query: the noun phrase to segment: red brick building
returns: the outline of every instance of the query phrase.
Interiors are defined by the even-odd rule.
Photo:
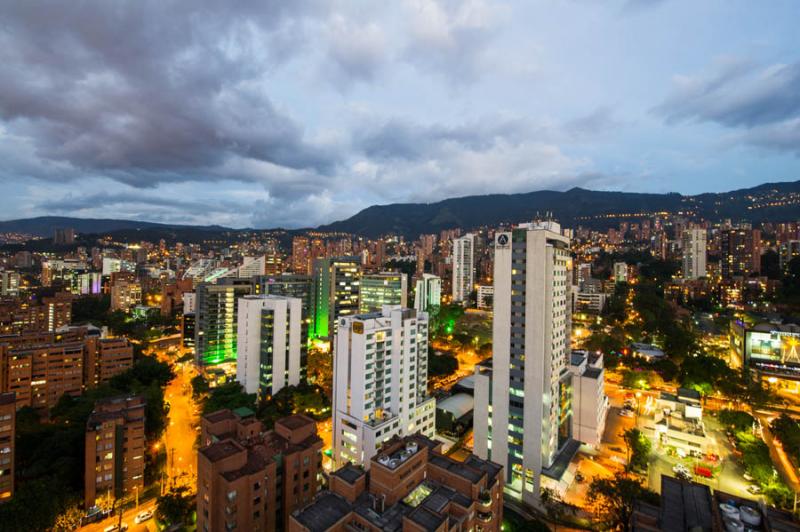
[[[85,507],[89,508],[95,504],[95,498],[108,495],[118,498],[133,496],[144,490],[145,446],[145,400],[139,396],[122,396],[98,401],[87,422],[85,438]]]
[[[392,438],[371,461],[369,473],[354,465],[346,465],[331,475],[329,491],[322,492],[314,502],[291,516],[288,528],[289,532],[344,532],[352,530],[373,531],[464,531],[500,531],[503,511],[503,467],[472,455],[461,463],[441,454],[441,444],[418,434],[402,438]]]
[[[197,531],[236,530],[271,531],[284,530],[291,512],[312,501],[318,491],[321,478],[321,458],[322,440],[316,435],[316,423],[305,415],[294,415],[276,422],[274,429],[268,432],[248,408],[234,411],[223,410],[204,416],[201,425],[201,446],[198,457]]]

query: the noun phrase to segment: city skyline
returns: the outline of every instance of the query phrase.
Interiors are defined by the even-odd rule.
[[[698,193],[797,179],[800,112],[800,69],[791,31],[800,7],[787,1],[758,6],[743,3],[622,0],[601,5],[578,1],[543,4],[467,2],[402,2],[384,10],[365,3],[293,2],[290,6],[249,2],[229,11],[220,3],[138,3],[120,8],[90,3],[77,7],[10,4],[2,8],[6,24],[0,32],[5,51],[0,73],[9,83],[0,86],[0,180],[7,192],[0,200],[6,219],[48,214],[103,218],[110,208],[119,218],[238,227],[306,227],[348,217],[368,205],[410,201],[432,201],[471,194],[583,187],[602,190]]]

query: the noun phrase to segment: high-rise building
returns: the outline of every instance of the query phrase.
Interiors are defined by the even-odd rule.
[[[534,502],[539,498],[542,474],[555,474],[550,469],[561,451],[571,448],[570,391],[567,363],[568,334],[567,329],[570,240],[561,234],[559,223],[548,221],[521,225],[508,232],[498,232],[495,236],[493,346],[494,355],[490,363],[476,368],[475,412],[488,412],[489,416],[476,416],[474,423],[474,451],[478,456],[505,465],[508,490],[523,501]]]
[[[12,498],[14,493],[15,465],[15,425],[16,403],[14,393],[0,393],[0,503],[8,501]]]
[[[85,507],[89,508],[94,505],[96,498],[110,493],[116,498],[128,497],[141,494],[144,488],[145,450],[145,400],[139,396],[121,396],[97,401],[94,409],[87,422],[85,437]]]
[[[257,277],[252,278],[254,295],[272,295],[299,298],[302,303],[302,315],[305,328],[309,323],[311,318],[311,314],[313,290],[313,281],[310,276],[301,274],[280,274],[282,275]],[[304,338],[307,338],[307,332],[304,332]]]
[[[277,421],[273,430],[268,431],[249,409],[241,408],[235,411],[223,410],[203,416],[201,423],[201,439],[198,460],[197,531],[239,530],[272,532],[278,530],[285,530],[291,514],[314,499],[319,489],[322,476],[321,453],[323,442],[317,435],[315,421],[303,415],[294,415]]]
[[[760,230],[745,228],[723,230],[720,235],[721,261],[722,277],[727,278],[735,276],[747,276],[760,272],[761,246],[761,237]]]
[[[266,264],[267,260],[265,255],[254,257],[244,257],[241,265],[231,270],[230,271],[227,276],[245,279],[249,279],[255,276],[262,276],[266,274]]]
[[[707,238],[706,229],[694,227],[685,230],[682,236],[682,259],[682,273],[684,279],[697,279],[706,276],[706,261],[707,257],[706,238]]]
[[[493,291],[494,289],[492,285],[480,285],[477,289],[477,308],[484,310],[491,310],[493,303]]]
[[[462,302],[468,299],[473,289],[474,280],[475,264],[474,250],[475,246],[475,236],[471,232],[462,237],[453,239],[452,266],[452,298],[454,302]]]
[[[411,310],[398,307],[383,307],[382,312],[340,318],[339,329],[334,343],[333,410],[333,459],[335,464],[341,465],[350,461],[368,467],[370,459],[381,444],[395,435],[402,436],[420,431],[431,438],[434,434],[435,416],[435,399],[427,395],[428,339],[428,315]]]
[[[244,386],[246,393],[255,393],[260,398],[270,397],[286,386],[295,386],[300,383],[307,345],[302,336],[302,304],[301,299],[270,295],[250,295],[239,298],[237,344],[237,380]]]
[[[292,258],[291,256],[292,271],[297,274],[307,275],[311,273],[311,250],[308,237],[302,236],[295,236],[292,241]]]
[[[423,274],[421,278],[416,281],[415,296],[415,301],[414,308],[419,312],[430,312],[441,306],[441,299],[442,281],[440,277],[430,274]]]
[[[194,312],[184,313],[181,318],[182,346],[186,349],[191,349],[193,352],[195,348],[196,324],[196,316]]]
[[[120,280],[112,284],[111,291],[111,310],[121,310],[127,312],[133,307],[140,304],[142,300],[142,285],[137,281]]]
[[[306,532],[355,530],[372,531],[466,531],[500,532],[503,521],[503,466],[470,455],[462,462],[442,454],[442,444],[418,434],[403,438],[394,438],[382,445],[367,471],[359,466],[347,464],[330,475],[329,491],[322,492],[313,503],[292,514],[287,530],[291,532]]]
[[[787,272],[790,261],[800,256],[800,240],[790,240],[780,245],[779,250],[779,266],[782,272]]]
[[[75,241],[75,230],[72,228],[56,228],[54,232],[53,244],[58,245],[72,245]]]
[[[360,258],[356,256],[324,258],[314,260],[314,277],[312,319],[313,336],[317,338],[332,338],[336,331],[337,324],[340,317],[357,314],[359,306],[359,284],[361,273]]]
[[[384,305],[399,305],[407,308],[407,276],[403,273],[383,272],[385,273],[365,274],[361,277],[359,285],[359,312],[363,313],[380,311]]]
[[[19,295],[20,283],[20,276],[17,272],[9,270],[0,271],[0,296],[9,296],[14,297]]]
[[[624,262],[614,262],[613,267],[614,283],[624,283],[628,281],[628,265]]]
[[[196,362],[201,365],[214,365],[235,362],[237,350],[238,304],[238,298],[250,294],[252,289],[250,279],[225,278],[219,280],[217,284],[201,283],[196,288],[195,341]]]

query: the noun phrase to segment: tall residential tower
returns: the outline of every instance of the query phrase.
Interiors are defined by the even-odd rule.
[[[333,393],[333,459],[337,467],[350,462],[368,467],[370,460],[380,445],[396,435],[404,436],[418,431],[429,437],[434,436],[435,414],[435,399],[427,395],[428,315],[396,306],[385,306],[381,312],[341,318],[335,342]]]
[[[453,240],[452,261],[452,298],[454,302],[461,302],[468,299],[473,289],[475,266],[475,235],[470,233]]]
[[[493,342],[494,355],[490,365],[476,367],[475,412],[489,412],[489,416],[475,416],[475,454],[505,466],[507,477],[507,491],[526,502],[532,502],[539,498],[542,473],[547,474],[571,439],[570,375],[567,364],[568,297],[570,242],[561,232],[558,223],[547,221],[520,225],[511,231],[498,233],[495,237]]]

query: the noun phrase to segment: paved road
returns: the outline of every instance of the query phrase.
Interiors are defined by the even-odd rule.
[[[177,376],[167,387],[165,391],[165,400],[170,403],[169,420],[161,443],[167,451],[167,462],[166,473],[170,484],[189,486],[194,493],[195,487],[195,480],[197,469],[197,456],[195,444],[199,433],[196,428],[199,422],[199,417],[196,404],[192,398],[191,387],[191,380],[197,373],[191,364],[185,363],[174,366]]]
[[[134,520],[137,514],[146,510],[155,511],[155,500],[142,501],[138,509],[132,509],[123,513],[122,522],[129,525],[128,532],[153,532],[157,530],[154,519],[152,519],[140,524],[135,524]],[[107,526],[115,525],[119,523],[119,515],[114,515],[102,521],[88,525],[79,529],[82,532],[103,532]]]

